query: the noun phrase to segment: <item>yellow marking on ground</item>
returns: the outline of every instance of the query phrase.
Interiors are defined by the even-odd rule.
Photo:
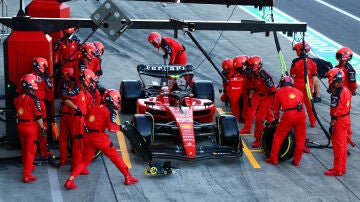
[[[225,113],[222,108],[216,108],[219,113],[222,114],[220,113]]]
[[[119,132],[116,132],[117,137],[120,147],[121,155],[123,160],[127,166],[128,168],[132,168],[132,166],[129,155],[125,140],[124,135],[121,131],[117,131]],[[119,115],[117,115],[117,119],[116,120],[118,124],[121,124]]]
[[[243,140],[242,139],[243,146],[243,150],[245,154],[250,162],[252,164],[253,168],[261,168],[261,167],[255,158],[252,154],[252,151],[250,150],[249,149]]]
[[[253,134],[239,134],[242,136],[253,136]]]
[[[255,152],[262,152],[262,150],[260,149],[253,149],[255,150],[250,150],[248,151]]]

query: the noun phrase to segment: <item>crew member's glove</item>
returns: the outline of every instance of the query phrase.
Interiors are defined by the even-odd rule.
[[[279,119],[276,118],[276,120],[275,118],[273,122],[272,120],[272,125],[275,126],[279,124]]]
[[[248,98],[248,106],[251,107],[252,107],[252,101],[251,103],[252,98]]]
[[[46,128],[44,127],[42,128],[41,129],[41,133],[42,137],[47,137]]]
[[[334,132],[334,125],[330,125],[329,130],[329,135],[332,136]]]
[[[94,73],[98,76],[99,76],[103,75],[103,71],[101,69],[95,72],[97,73]]]
[[[82,113],[80,109],[78,108],[76,108],[76,113],[73,115],[78,116],[82,116]]]
[[[355,96],[356,96],[356,91],[352,92],[352,95]]]

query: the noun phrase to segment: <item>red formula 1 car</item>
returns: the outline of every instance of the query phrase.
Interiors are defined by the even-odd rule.
[[[140,77],[141,81],[128,80],[122,81],[120,88],[122,99],[122,108],[130,108],[131,101],[136,99],[136,104],[137,114],[134,115],[131,122],[124,125],[124,132],[134,148],[143,155],[144,161],[151,161],[151,158],[173,158],[185,160],[198,160],[214,158],[239,157],[243,155],[242,144],[236,119],[233,115],[215,115],[216,108],[214,102],[214,88],[211,81],[195,81],[191,88],[187,85],[193,76],[192,66],[152,65],[138,65],[137,69]],[[152,82],[147,82],[143,77],[153,77]]]

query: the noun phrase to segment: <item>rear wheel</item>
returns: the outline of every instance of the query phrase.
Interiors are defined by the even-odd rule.
[[[136,113],[136,100],[142,96],[142,89],[141,82],[137,80],[123,80],[120,85],[121,103],[121,112],[124,113],[132,114]]]
[[[214,87],[212,81],[203,80],[201,81],[195,81],[193,84],[192,88],[192,92],[195,98],[204,99],[208,99],[214,102]]]
[[[291,158],[292,158],[295,146],[295,140],[293,131],[291,130],[288,134],[281,146],[279,151],[279,155],[278,160],[281,161],[285,161]],[[264,156],[269,157],[271,151],[273,139],[276,128],[277,127],[271,126],[267,126],[266,128],[265,126],[263,133],[261,137],[261,144],[262,152],[266,155]]]

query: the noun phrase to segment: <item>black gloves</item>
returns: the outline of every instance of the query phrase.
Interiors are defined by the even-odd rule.
[[[252,101],[251,103],[252,98],[248,98],[248,106],[251,107],[252,107]]]
[[[276,118],[276,120],[275,118],[273,122],[272,120],[272,125],[275,126],[279,124],[279,119]]]
[[[97,73],[94,73],[98,76],[99,76],[103,75],[103,71],[101,69],[95,72]]]
[[[329,135],[332,136],[334,131],[334,125],[330,125],[329,130]]]
[[[82,116],[82,113],[80,109],[78,108],[76,108],[76,113],[73,115],[78,116]]]
[[[356,96],[356,91],[352,92],[352,95],[355,96]]]
[[[42,137],[47,137],[46,128],[44,127],[42,128],[41,129],[41,133]]]

